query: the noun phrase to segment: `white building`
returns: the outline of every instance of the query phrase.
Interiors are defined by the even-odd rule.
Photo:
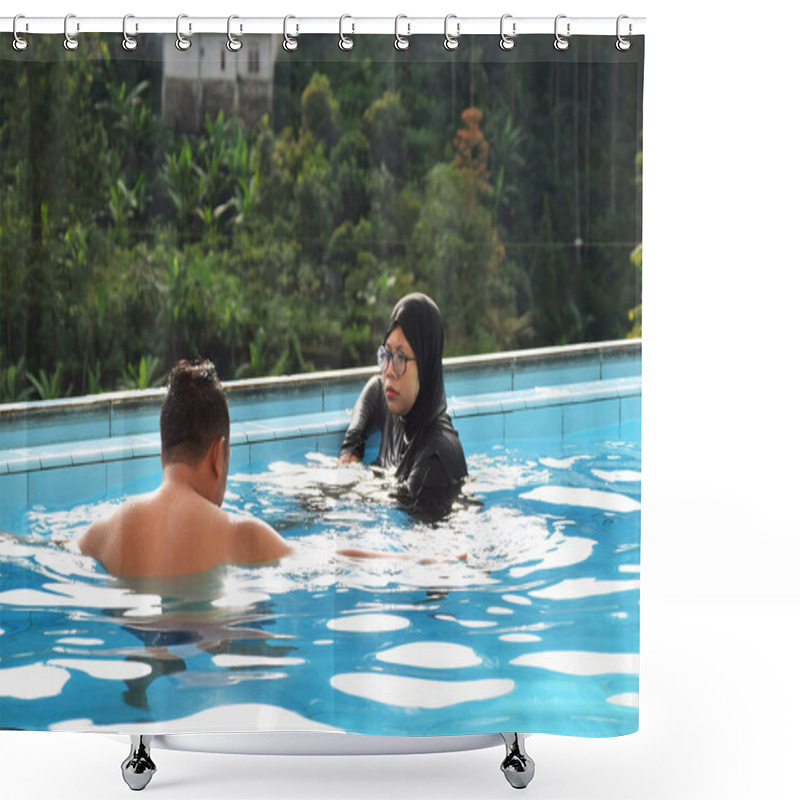
[[[196,133],[202,130],[206,114],[215,119],[221,109],[226,118],[236,117],[245,125],[252,125],[271,110],[272,104],[275,60],[282,37],[276,34],[242,36],[243,47],[237,52],[230,52],[226,46],[228,40],[226,35],[212,34],[192,34],[192,46],[184,52],[175,48],[175,35],[163,35],[162,42],[164,69],[162,87],[162,114],[172,129],[181,132]]]

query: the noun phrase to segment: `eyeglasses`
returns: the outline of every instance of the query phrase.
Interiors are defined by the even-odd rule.
[[[382,346],[377,350],[377,359],[381,372],[385,372],[388,368],[389,363],[391,360],[393,370],[397,377],[401,377],[405,374],[407,367],[407,361],[416,361],[416,358],[409,357],[398,351],[391,352]]]

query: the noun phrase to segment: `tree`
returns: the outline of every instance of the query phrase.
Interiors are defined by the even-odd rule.
[[[483,192],[489,192],[489,176],[488,163],[489,145],[480,127],[484,114],[477,108],[467,108],[462,113],[461,117],[463,125],[458,129],[454,142],[455,153],[454,160],[459,168],[473,172],[479,188]]]
[[[339,137],[338,124],[338,104],[333,95],[328,76],[316,71],[303,92],[301,101],[302,117],[301,132],[308,131],[315,140],[323,142],[327,151],[335,144]]]
[[[383,164],[392,176],[402,179],[405,175],[407,159],[405,130],[406,114],[399,93],[386,91],[379,99],[375,100],[365,112],[363,118],[363,129],[370,144],[374,166],[380,168]]]

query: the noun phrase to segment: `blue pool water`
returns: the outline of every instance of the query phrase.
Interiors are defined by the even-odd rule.
[[[71,508],[37,505],[18,515],[3,545],[0,630],[0,724],[5,728],[172,732],[319,729],[390,735],[441,735],[515,730],[593,736],[628,734],[638,728],[640,426],[630,423],[621,438],[583,438],[546,445],[533,440],[467,451],[470,480],[467,501],[446,521],[434,527],[412,519],[386,499],[387,478],[364,466],[340,468],[332,455],[297,451],[281,461],[256,463],[230,476],[224,507],[264,518],[297,545],[297,553],[274,566],[225,568],[191,579],[134,582],[113,579],[77,550],[75,540],[85,527],[131,494],[155,489],[161,476],[155,473]],[[395,551],[415,558],[355,561],[334,554],[343,546]]]

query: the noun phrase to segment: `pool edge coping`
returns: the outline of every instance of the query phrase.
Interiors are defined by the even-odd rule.
[[[604,354],[619,352],[624,353],[641,351],[642,339],[638,338],[519,350],[497,353],[450,357],[442,360],[445,372],[458,371],[465,368],[509,364],[578,358],[597,353],[600,357],[601,379]],[[153,401],[165,395],[165,386],[142,390],[127,390],[68,398],[0,404],[0,429],[5,419],[24,414],[35,415],[54,411],[67,410],[74,412],[84,409],[88,411],[103,405],[111,406],[134,402]],[[346,369],[228,381],[222,383],[230,399],[241,392],[252,391],[266,392],[274,388],[300,388],[318,383],[338,383],[358,379],[365,379],[377,373],[377,367],[368,366]]]

